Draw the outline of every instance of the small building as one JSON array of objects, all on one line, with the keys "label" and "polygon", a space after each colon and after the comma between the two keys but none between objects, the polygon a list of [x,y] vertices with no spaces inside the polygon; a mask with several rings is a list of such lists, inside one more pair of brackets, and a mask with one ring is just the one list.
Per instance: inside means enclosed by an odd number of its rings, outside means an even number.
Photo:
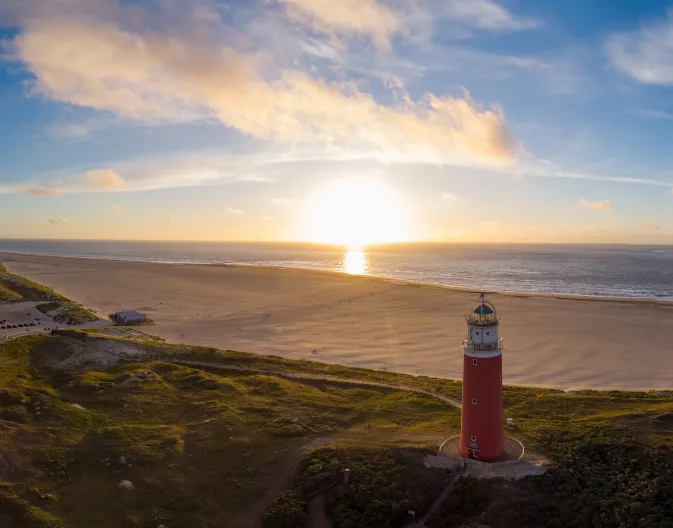
[{"label": "small building", "polygon": [[114,313],[110,316],[112,320],[120,324],[127,325],[143,324],[149,321],[147,315],[136,311],[122,311]]}]

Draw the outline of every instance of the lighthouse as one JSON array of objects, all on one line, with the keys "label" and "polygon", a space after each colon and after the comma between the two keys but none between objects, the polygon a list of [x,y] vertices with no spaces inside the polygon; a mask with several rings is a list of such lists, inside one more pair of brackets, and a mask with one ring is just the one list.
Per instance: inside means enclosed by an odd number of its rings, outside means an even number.
[{"label": "lighthouse", "polygon": [[503,343],[498,334],[499,321],[494,305],[485,299],[485,295],[481,294],[480,299],[466,316],[467,328],[467,337],[463,342],[463,381],[460,450],[462,456],[484,461],[499,459],[504,453],[503,401],[502,388],[502,359]]}]

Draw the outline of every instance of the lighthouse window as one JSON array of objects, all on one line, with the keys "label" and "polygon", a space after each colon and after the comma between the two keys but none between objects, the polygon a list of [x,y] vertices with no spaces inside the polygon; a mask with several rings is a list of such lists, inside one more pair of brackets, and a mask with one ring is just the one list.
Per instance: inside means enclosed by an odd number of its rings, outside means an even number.
[{"label": "lighthouse window", "polygon": [[476,335],[479,335],[479,333],[477,330]]},{"label": "lighthouse window", "polygon": [[477,404],[477,400],[476,398],[472,398],[472,404]]},{"label": "lighthouse window", "polygon": [[487,332],[486,335],[490,335],[490,332]]},{"label": "lighthouse window", "polygon": [[477,359],[473,359],[473,365],[476,366],[478,365],[478,361]]},{"label": "lighthouse window", "polygon": [[476,436],[471,436],[471,440],[472,442],[476,442],[477,438]]}]

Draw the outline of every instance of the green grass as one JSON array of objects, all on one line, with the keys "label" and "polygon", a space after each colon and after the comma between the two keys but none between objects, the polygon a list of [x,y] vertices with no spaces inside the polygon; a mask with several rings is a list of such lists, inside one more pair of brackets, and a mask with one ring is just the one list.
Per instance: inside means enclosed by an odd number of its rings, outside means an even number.
[{"label": "green grass", "polygon": [[[305,360],[295,360],[269,355],[261,355],[235,351],[188,345],[169,345],[152,336],[148,336],[141,343],[148,354],[163,357],[219,363],[235,366],[274,371],[290,371],[339,377],[361,379],[365,381],[378,382],[402,385],[409,385],[417,388],[436,391],[460,400],[462,387],[459,381],[431,377],[379,371],[363,368],[349,367]],[[97,341],[104,342],[108,340],[109,336],[95,330],[58,330],[61,334],[96,346]],[[135,344],[139,340],[132,338],[118,338]]]},{"label": "green grass", "polygon": [[[289,454],[313,439],[343,434],[350,440],[361,434],[366,422],[375,425],[367,433],[407,442],[416,434],[427,432],[437,435],[445,423],[458,424],[458,411],[429,398],[386,389],[372,390],[321,383],[307,383],[266,375],[212,372],[156,361],[123,363],[106,370],[59,373],[47,368],[50,360],[69,356],[73,340],[66,337],[37,335],[0,343],[0,460],[22,468],[21,477],[7,486],[6,494],[32,505],[33,509],[11,509],[11,520],[2,526],[17,527],[34,521],[38,514],[74,527],[155,527],[163,522],[170,526],[250,526],[248,517]],[[155,381],[134,382],[134,374],[140,370],[153,372]],[[117,489],[120,479],[128,479],[136,485],[133,492]],[[54,500],[39,501],[35,490],[54,496]],[[116,462],[123,454],[132,467]],[[109,466],[101,461],[111,458]]]},{"label": "green grass", "polygon": [[61,307],[61,304],[58,302],[49,302],[45,303],[39,304],[36,307],[41,313],[46,314],[51,311],[53,311]]},{"label": "green grass", "polygon": [[0,282],[0,302],[18,302],[23,300],[22,296],[9,288],[4,284]]},{"label": "green grass", "polygon": [[60,307],[61,311],[54,317],[55,321],[70,324],[80,324],[98,320],[96,316],[80,305],[64,297],[52,289],[38,283],[17,275],[8,272],[6,266],[0,263],[0,302],[41,301],[46,301],[50,307],[47,311]]},{"label": "green grass", "polygon": [[[461,383],[425,377],[419,377],[227,351],[164,344],[148,336],[143,340],[111,339],[95,332],[68,330],[49,335],[35,335],[0,343],[0,475],[12,475],[0,487],[0,517],[3,526],[155,527],[163,523],[172,527],[250,526],[253,511],[261,515],[264,506],[275,498],[265,496],[293,453],[315,439],[336,439],[340,446],[337,458],[330,450],[314,452],[302,467],[295,485],[304,490],[306,471],[318,479],[331,476],[334,469],[311,469],[313,459],[339,459],[353,465],[362,459],[362,449],[385,449],[382,455],[379,488],[387,490],[390,508],[379,505],[380,496],[372,489],[337,495],[349,503],[340,509],[341,499],[328,499],[327,510],[348,521],[369,503],[378,516],[390,511],[400,520],[399,509],[406,505],[394,465],[387,464],[408,449],[434,446],[460,429],[459,411],[434,398],[397,390],[315,381],[302,381],[266,374],[197,368],[165,362],[161,357],[198,359],[244,367],[326,374],[437,390],[459,398]],[[673,438],[673,400],[646,393],[588,391],[572,395],[553,390],[505,386],[506,416],[515,418],[516,428],[508,428],[508,434],[524,441],[529,449],[548,456],[563,470],[520,491],[541,504],[563,504],[565,493],[580,484],[578,467],[594,468],[599,473],[608,467],[601,460],[613,460],[619,469],[614,478],[626,483],[622,488],[652,499],[655,495],[637,490],[641,468],[628,471],[630,457],[659,461]],[[139,347],[149,354],[145,361],[123,362],[106,369],[59,372],[49,367],[54,361],[68,358],[76,348],[94,351],[112,342]],[[481,495],[500,499],[466,504],[469,490],[450,499],[455,518],[466,519],[478,508],[499,512],[514,527],[519,520],[516,496],[488,490]],[[288,496],[273,510],[293,516],[304,500]],[[122,478],[132,481],[136,489],[131,492],[116,487]],[[151,372],[154,380],[136,381],[138,371]],[[607,449],[617,449],[612,457],[601,455]],[[582,507],[592,508],[595,503],[587,498]],[[120,455],[126,457],[129,466],[118,463]],[[668,475],[662,466],[654,465],[661,475]],[[609,478],[600,485],[612,490]],[[38,500],[39,494],[52,496],[50,500]],[[424,497],[429,498],[432,490],[423,488]]]}]

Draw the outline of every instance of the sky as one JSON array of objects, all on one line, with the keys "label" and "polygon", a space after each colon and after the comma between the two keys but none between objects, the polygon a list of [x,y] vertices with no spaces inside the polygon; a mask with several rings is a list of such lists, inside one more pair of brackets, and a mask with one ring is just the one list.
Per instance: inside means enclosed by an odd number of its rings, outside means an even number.
[{"label": "sky", "polygon": [[350,244],[408,240],[474,242],[622,243],[673,244],[673,5],[662,1],[572,0],[235,0],[0,0],[0,238],[183,240],[313,240]]}]

